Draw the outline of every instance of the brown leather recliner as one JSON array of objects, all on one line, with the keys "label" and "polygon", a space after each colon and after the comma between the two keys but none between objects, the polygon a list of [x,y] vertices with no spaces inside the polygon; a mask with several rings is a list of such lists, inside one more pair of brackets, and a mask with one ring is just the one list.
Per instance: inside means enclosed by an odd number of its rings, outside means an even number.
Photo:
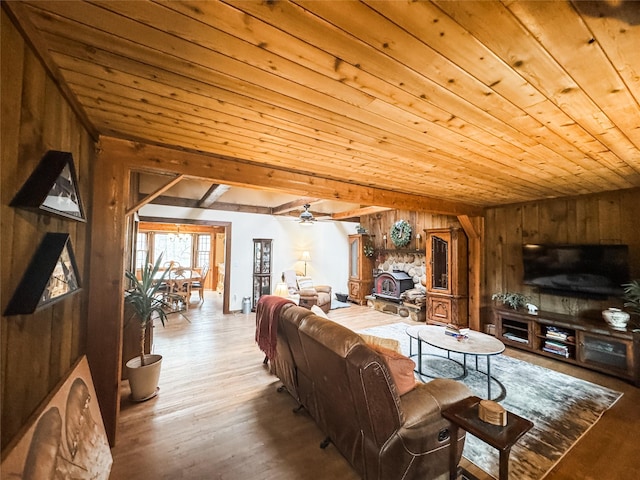
[{"label": "brown leather recliner", "polygon": [[332,291],[332,287],[328,285],[314,285],[313,281],[310,277],[299,275],[294,270],[287,270],[283,272],[283,281],[286,282],[289,289],[290,298],[298,298],[297,303],[301,306],[309,309],[314,305],[320,307],[326,314],[331,310]]},{"label": "brown leather recliner", "polygon": [[[400,397],[386,365],[377,352],[370,348],[358,334],[332,321],[320,317],[303,308],[293,305],[282,310],[278,322],[277,354],[274,363],[274,371],[297,401],[306,408],[324,433],[363,478],[369,480],[398,480],[447,478],[449,462],[449,422],[440,415],[442,409],[472,394],[461,382],[445,379],[437,379],[425,384],[420,383],[409,392]],[[459,441],[461,453],[465,438],[462,430]]]},{"label": "brown leather recliner", "polygon": [[310,308],[315,305],[319,306],[326,314],[331,310],[331,302],[332,290],[331,286],[323,285],[318,285],[311,288],[300,289],[298,293],[300,294],[299,305],[306,308]]}]

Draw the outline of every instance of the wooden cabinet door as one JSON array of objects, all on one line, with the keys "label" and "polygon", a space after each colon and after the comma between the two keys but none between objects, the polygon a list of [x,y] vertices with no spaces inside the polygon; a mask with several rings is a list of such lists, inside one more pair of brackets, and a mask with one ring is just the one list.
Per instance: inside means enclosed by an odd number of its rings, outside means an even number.
[{"label": "wooden cabinet door", "polygon": [[427,234],[427,292],[431,293],[446,294],[452,294],[451,277],[451,233],[448,231],[440,231],[432,231]]},{"label": "wooden cabinet door", "polygon": [[360,300],[361,293],[360,290],[360,283],[356,281],[350,281],[349,284],[349,297],[353,298],[354,299]]},{"label": "wooden cabinet door", "polygon": [[362,234],[349,235],[349,279],[348,283],[349,291],[349,295],[348,300],[361,305],[367,302],[365,296],[370,295],[373,287],[373,263],[372,259],[366,256],[363,249],[367,236]]},{"label": "wooden cabinet door", "polygon": [[634,372],[633,365],[633,342],[628,340],[612,338],[608,336],[604,336],[589,332],[579,331],[577,334],[577,341],[578,347],[577,351],[578,361],[592,368],[602,371],[608,372],[612,370],[617,371],[626,376],[632,377]]},{"label": "wooden cabinet door", "polygon": [[452,319],[452,302],[451,298],[445,297],[441,297],[429,296],[427,300],[427,315],[430,321],[433,322],[445,324],[451,323]]}]

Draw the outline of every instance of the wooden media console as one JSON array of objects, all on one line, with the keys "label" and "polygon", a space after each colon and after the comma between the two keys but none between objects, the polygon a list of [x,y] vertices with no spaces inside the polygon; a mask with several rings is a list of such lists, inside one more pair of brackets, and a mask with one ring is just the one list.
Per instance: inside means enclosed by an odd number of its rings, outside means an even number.
[{"label": "wooden media console", "polygon": [[494,308],[495,335],[506,345],[574,364],[631,381],[635,386],[640,386],[640,331],[610,329],[603,319],[578,317],[542,311],[535,315],[508,309]]}]

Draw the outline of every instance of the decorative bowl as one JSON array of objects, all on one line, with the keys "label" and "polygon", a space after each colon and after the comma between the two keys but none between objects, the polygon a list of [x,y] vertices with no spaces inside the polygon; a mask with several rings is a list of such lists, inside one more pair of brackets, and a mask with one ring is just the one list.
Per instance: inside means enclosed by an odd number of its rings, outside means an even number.
[{"label": "decorative bowl", "polygon": [[619,330],[625,330],[630,317],[629,313],[617,308],[610,308],[602,312],[603,317],[612,329]]}]

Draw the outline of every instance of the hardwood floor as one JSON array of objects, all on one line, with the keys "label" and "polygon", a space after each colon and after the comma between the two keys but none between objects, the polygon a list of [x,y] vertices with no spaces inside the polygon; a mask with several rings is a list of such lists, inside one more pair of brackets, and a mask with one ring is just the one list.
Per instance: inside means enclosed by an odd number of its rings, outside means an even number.
[{"label": "hardwood floor", "polygon": [[[222,315],[222,297],[214,292],[205,292],[205,302],[198,307],[194,302],[188,313],[190,322],[175,315],[165,328],[156,327],[154,352],[163,355],[159,396],[149,401],[137,404],[130,402],[128,384],[123,385],[117,445],[112,450],[114,462],[110,479],[149,479],[302,480],[333,479],[355,480],[359,478],[335,448],[319,449],[323,434],[308,415],[292,413],[295,403],[287,393],[277,393],[279,382],[262,363],[264,357],[254,342],[255,314]],[[640,478],[640,389],[622,381],[545,358],[509,349],[506,354],[591,381],[624,392],[623,396],[559,463],[544,480],[591,479],[595,480]],[[330,311],[329,317],[355,330],[402,321],[400,317],[353,305],[349,308]],[[466,464],[482,480],[491,478]]]}]

